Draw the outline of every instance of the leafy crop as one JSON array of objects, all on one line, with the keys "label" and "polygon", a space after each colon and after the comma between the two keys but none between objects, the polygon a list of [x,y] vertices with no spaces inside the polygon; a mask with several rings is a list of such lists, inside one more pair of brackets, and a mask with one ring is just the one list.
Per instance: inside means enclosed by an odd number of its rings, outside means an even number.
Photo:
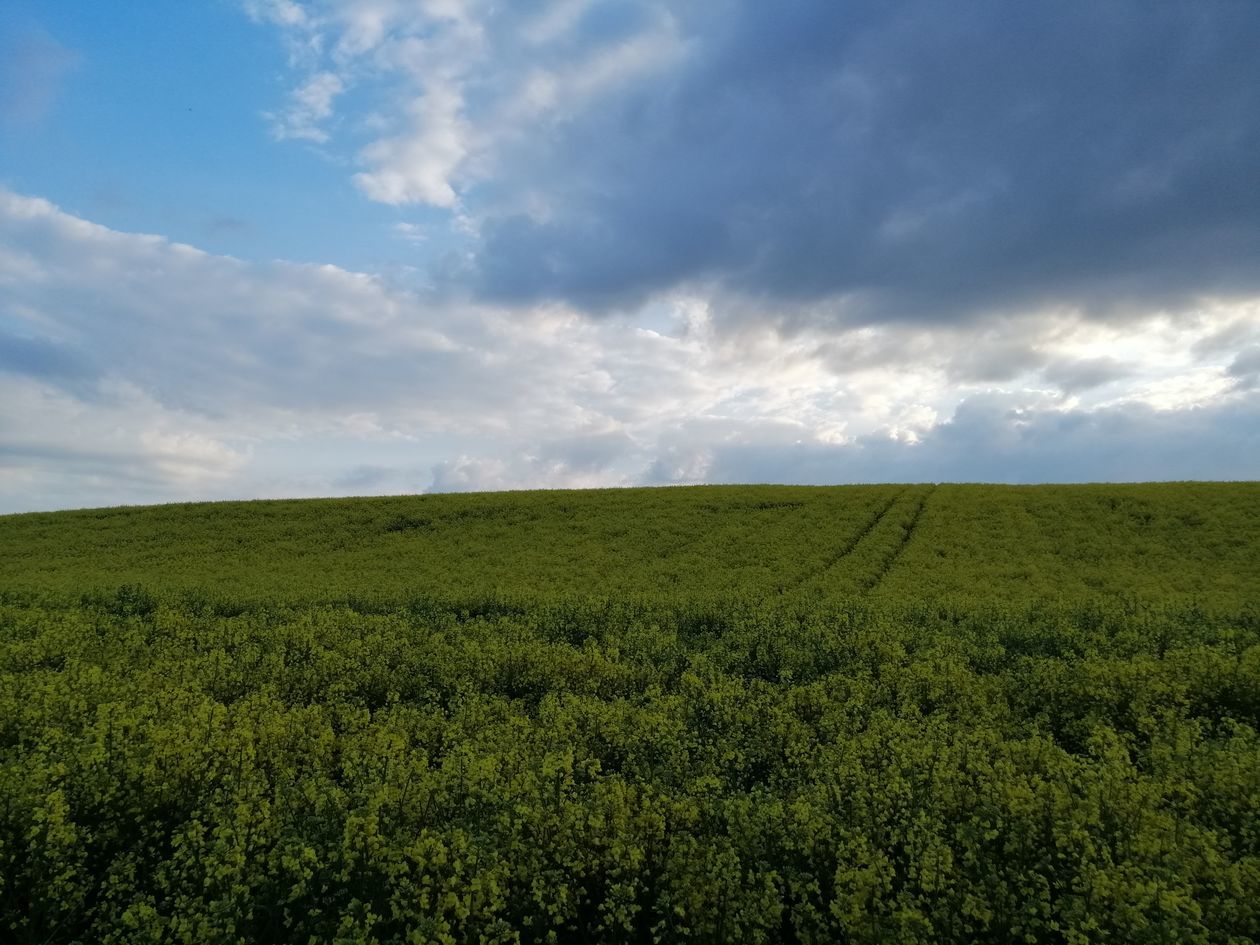
[{"label": "leafy crop", "polygon": [[898,486],[824,489],[749,487],[198,505],[0,518],[0,935],[12,942],[282,942],[1252,942],[1260,939],[1260,487],[1240,484],[1030,488]]}]

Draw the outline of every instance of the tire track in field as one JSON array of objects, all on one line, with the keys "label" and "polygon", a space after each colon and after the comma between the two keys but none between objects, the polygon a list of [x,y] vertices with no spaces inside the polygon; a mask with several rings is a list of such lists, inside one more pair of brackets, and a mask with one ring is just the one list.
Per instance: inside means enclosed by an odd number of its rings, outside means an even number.
[{"label": "tire track in field", "polygon": [[934,484],[924,492],[908,523],[905,527],[903,538],[874,575],[865,582],[865,590],[870,591],[876,588],[902,555],[912,539],[916,530],[929,498],[937,490],[937,485]]},{"label": "tire track in field", "polygon": [[797,589],[833,568],[854,552],[861,543],[869,536],[908,489],[902,489],[890,498],[857,532],[853,533],[843,545],[819,565],[802,573],[779,588],[779,594],[787,594]]}]

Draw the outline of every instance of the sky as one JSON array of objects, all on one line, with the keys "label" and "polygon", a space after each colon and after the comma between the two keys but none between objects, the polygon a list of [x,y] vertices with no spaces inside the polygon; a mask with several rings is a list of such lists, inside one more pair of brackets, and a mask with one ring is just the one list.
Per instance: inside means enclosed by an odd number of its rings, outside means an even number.
[{"label": "sky", "polygon": [[1260,5],[1251,0],[873,1],[733,0],[200,0],[184,3],[7,0],[0,8],[0,512],[191,500],[733,482],[828,483],[895,481],[1069,482],[1260,478]]}]

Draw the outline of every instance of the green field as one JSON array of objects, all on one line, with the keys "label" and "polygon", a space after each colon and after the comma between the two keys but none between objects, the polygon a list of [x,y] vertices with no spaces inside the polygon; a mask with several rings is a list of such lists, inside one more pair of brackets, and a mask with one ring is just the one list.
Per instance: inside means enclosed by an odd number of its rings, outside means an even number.
[{"label": "green field", "polygon": [[832,487],[706,487],[413,496],[396,498],[217,503],[0,516],[0,579],[8,589],[80,593],[141,582],[155,592],[204,591],[239,601],[301,603],[373,598],[394,602],[416,596],[460,600],[497,596],[525,602],[575,596],[667,601],[789,598],[806,603],[867,597],[891,600],[956,598],[1016,601],[1135,596],[1148,602],[1187,601],[1234,607],[1257,600],[1260,588],[1260,484],[1162,484],[1055,487],[933,485]]},{"label": "green field", "polygon": [[178,505],[0,516],[0,940],[18,943],[461,942],[1054,942],[1260,942],[1260,483],[1072,486],[703,487]]}]

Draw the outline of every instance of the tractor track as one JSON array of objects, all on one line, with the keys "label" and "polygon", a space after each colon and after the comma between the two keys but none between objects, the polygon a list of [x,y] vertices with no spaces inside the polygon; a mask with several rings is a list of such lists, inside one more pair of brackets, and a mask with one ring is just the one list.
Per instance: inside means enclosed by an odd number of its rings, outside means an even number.
[{"label": "tractor track", "polygon": [[835,552],[815,568],[808,570],[780,588],[779,593],[786,594],[796,590],[830,570],[854,552],[857,548],[875,529],[896,503],[909,489],[903,489],[890,498],[874,515]]},{"label": "tractor track", "polygon": [[928,501],[938,487],[934,484],[923,493],[905,529],[902,540],[885,560],[877,572],[865,582],[865,589],[869,591],[875,589],[889,572],[904,552],[914,535]]}]

